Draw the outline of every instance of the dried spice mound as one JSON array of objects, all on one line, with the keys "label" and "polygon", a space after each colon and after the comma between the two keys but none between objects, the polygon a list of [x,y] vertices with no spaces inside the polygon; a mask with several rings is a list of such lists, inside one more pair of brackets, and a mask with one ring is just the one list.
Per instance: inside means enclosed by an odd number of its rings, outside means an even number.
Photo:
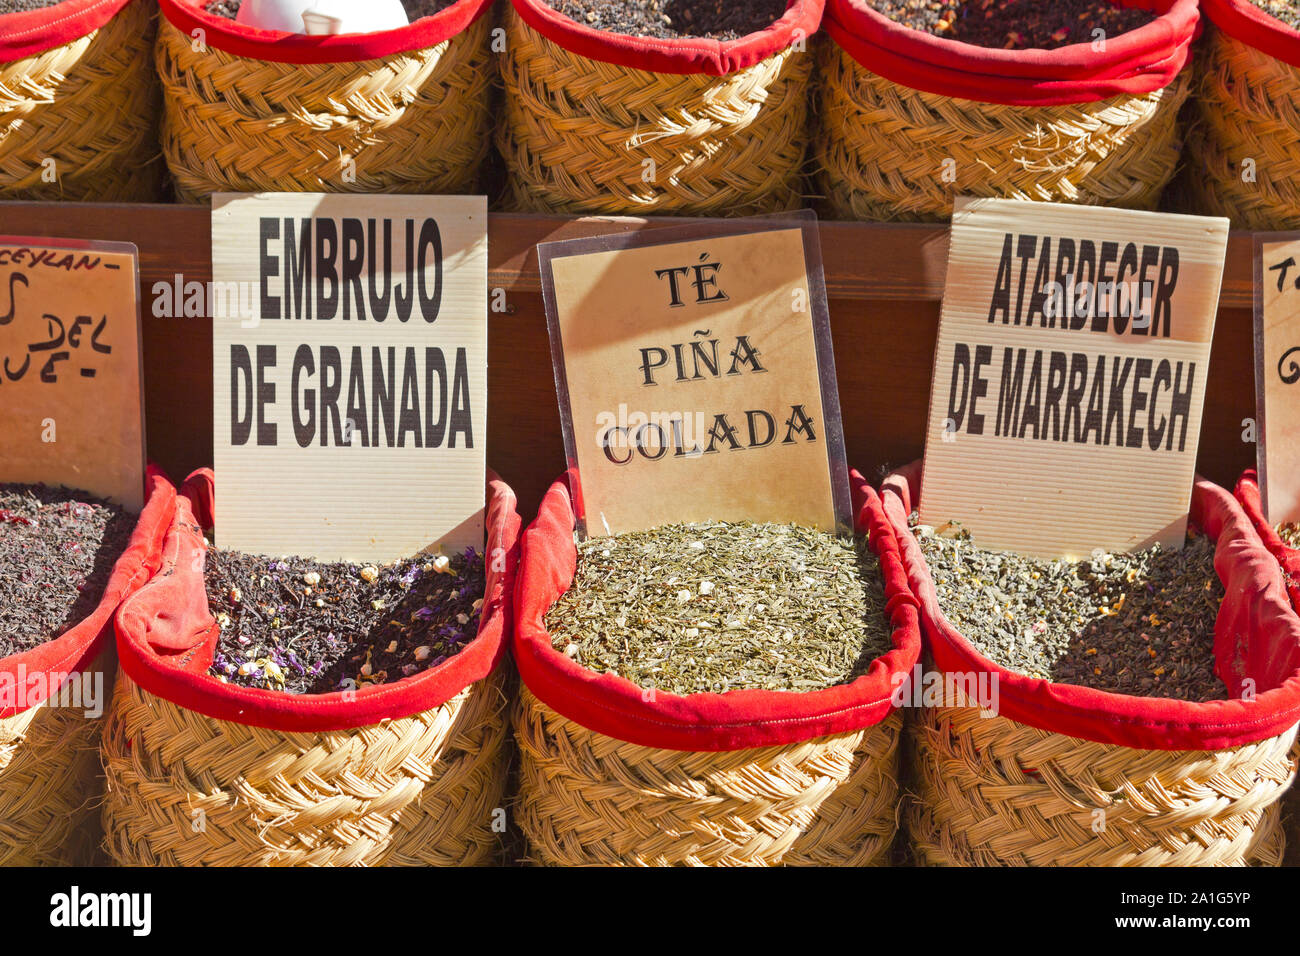
[{"label": "dried spice mound", "polygon": [[484,556],[472,549],[447,557],[423,556],[378,568],[347,563],[320,563],[297,557],[270,558],[211,548],[207,556],[205,579],[210,611],[222,628],[210,674],[237,685],[312,694],[394,682],[436,665],[463,649],[476,636],[485,588]]},{"label": "dried spice mound", "polygon": [[1214,628],[1224,590],[1214,568],[1215,543],[1203,534],[1191,536],[1181,551],[1153,548],[1130,554],[1096,553],[1086,561],[1042,560],[976,547],[965,530],[952,527],[936,530],[914,523],[914,530],[931,571],[942,613],[982,654],[1007,669],[1033,677],[1131,695],[1205,702],[1225,698],[1226,690],[1214,671]]},{"label": "dried spice mound", "polygon": [[552,8],[578,22],[606,32],[665,39],[688,37],[703,37],[722,41],[736,39],[765,29],[785,14],[786,0],[546,0]]},{"label": "dried spice mound", "polygon": [[684,524],[584,541],[578,545],[577,571],[572,584],[545,616],[554,647],[592,670],[621,675],[641,686],[681,694],[749,689],[811,691],[853,680],[893,646],[878,562],[863,538],[852,541],[794,525],[739,523]]},{"label": "dried spice mound", "polygon": [[[402,0],[402,4],[410,22],[438,13],[452,5],[457,0]],[[205,6],[205,10],[211,14],[229,19],[235,19],[242,4],[242,0],[211,0]],[[17,2],[32,2],[32,0],[17,0]],[[14,0],[0,0],[1,4]]]},{"label": "dried spice mound", "polygon": [[1252,4],[1292,29],[1300,29],[1300,4],[1295,0],[1249,0]]},{"label": "dried spice mound", "polygon": [[78,491],[41,485],[0,484],[0,659],[25,651],[59,636],[90,614],[97,606],[110,577],[113,565],[127,546],[136,520],[121,508]]},{"label": "dried spice mound", "polygon": [[56,5],[62,0],[0,0],[0,15],[15,12],[29,11],[48,8]]},{"label": "dried spice mound", "polygon": [[1292,548],[1296,548],[1300,549],[1300,525],[1291,523],[1282,525],[1277,528],[1277,532],[1285,544]]},{"label": "dried spice mound", "polygon": [[1157,16],[1150,11],[1117,6],[1105,0],[936,0],[869,0],[870,6],[883,15],[905,26],[941,37],[989,48],[1018,49],[1052,49],[1071,44],[1094,42],[1094,30],[1102,30],[1109,39],[1153,21]]}]

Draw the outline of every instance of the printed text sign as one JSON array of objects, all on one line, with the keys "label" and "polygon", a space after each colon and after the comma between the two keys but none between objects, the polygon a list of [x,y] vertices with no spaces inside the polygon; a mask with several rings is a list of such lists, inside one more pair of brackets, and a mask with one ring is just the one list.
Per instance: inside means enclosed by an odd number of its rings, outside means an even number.
[{"label": "printed text sign", "polygon": [[581,516],[590,535],[618,533],[670,523],[709,520],[782,521],[832,530],[850,521],[842,440],[818,255],[807,248],[816,242],[816,223],[793,221],[779,226],[702,226],[678,241],[648,234],[542,245],[541,254],[562,410],[567,406],[566,439],[581,478]]},{"label": "printed text sign", "polygon": [[929,525],[960,521],[981,546],[1046,557],[1141,549],[1156,543],[1181,548],[1185,534],[1228,225],[1227,220],[1008,200],[959,200],[954,215],[927,430],[921,517]]},{"label": "printed text sign", "polygon": [[145,462],[136,250],[132,244],[0,237],[0,436],[0,481],[64,485],[112,500],[137,513],[143,506]]},{"label": "printed text sign", "polygon": [[1267,519],[1274,525],[1300,521],[1300,236],[1277,241],[1261,241],[1256,259],[1258,268],[1256,329],[1258,414],[1260,429],[1258,440],[1258,468]]},{"label": "printed text sign", "polygon": [[323,560],[390,561],[436,546],[483,548],[486,411],[486,207],[484,197],[222,194],[213,201],[214,456],[220,511],[218,545],[254,553],[303,555]]}]

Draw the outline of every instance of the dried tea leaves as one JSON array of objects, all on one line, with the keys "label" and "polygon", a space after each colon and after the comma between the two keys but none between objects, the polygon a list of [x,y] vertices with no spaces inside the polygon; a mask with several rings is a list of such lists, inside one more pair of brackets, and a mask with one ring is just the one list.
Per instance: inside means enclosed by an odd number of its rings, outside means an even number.
[{"label": "dried tea leaves", "polygon": [[1267,14],[1277,19],[1287,26],[1293,29],[1300,29],[1300,4],[1295,0],[1249,0],[1252,4]]},{"label": "dried tea leaves", "polygon": [[579,23],[607,32],[664,39],[684,37],[703,37],[718,40],[732,40],[765,29],[785,14],[786,0],[547,0],[551,7]]},{"label": "dried tea leaves", "polygon": [[0,484],[0,659],[25,651],[59,636],[90,614],[97,606],[110,577],[113,565],[127,546],[136,520],[117,506],[73,490],[38,485]]},{"label": "dried tea leaves", "polygon": [[298,693],[322,693],[393,682],[432,667],[463,649],[477,634],[485,585],[484,556],[472,550],[450,556],[422,556],[379,568],[348,563],[321,563],[294,557],[274,559],[211,548],[207,556],[205,579],[210,610],[222,629],[210,674],[235,684]]},{"label": "dried tea leaves", "polygon": [[811,691],[854,680],[893,645],[877,560],[863,539],[848,541],[827,533],[790,525],[718,522],[669,526],[580,542],[575,581],[545,616],[554,647],[594,671],[618,674],[641,686],[681,694],[749,689]]},{"label": "dried tea leaves", "polygon": [[1054,0],[1050,4],[1039,0],[868,0],[873,9],[900,24],[944,38],[989,48],[1020,49],[1051,49],[1077,43],[1090,43],[1097,39],[1094,31],[1100,30],[1109,40],[1152,21],[1156,16],[1146,9],[1122,7],[1103,0]]},{"label": "dried tea leaves", "polygon": [[1009,670],[1035,677],[1130,695],[1204,701],[1224,699],[1226,690],[1214,671],[1214,626],[1225,591],[1214,569],[1215,543],[1203,534],[1191,537],[1179,552],[1156,547],[1132,554],[1096,553],[1086,561],[1044,560],[977,548],[966,531],[915,526],[916,535],[931,571],[942,613],[982,654]]}]

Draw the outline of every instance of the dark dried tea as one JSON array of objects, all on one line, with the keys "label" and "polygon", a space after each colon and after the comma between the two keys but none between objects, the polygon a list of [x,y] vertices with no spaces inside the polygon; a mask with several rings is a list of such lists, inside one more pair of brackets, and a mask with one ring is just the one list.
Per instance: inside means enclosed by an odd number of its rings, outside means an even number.
[{"label": "dark dried tea", "polygon": [[1287,26],[1293,29],[1300,29],[1300,3],[1295,0],[1249,0],[1252,4],[1271,16],[1279,20]]},{"label": "dark dried tea", "polygon": [[1070,44],[1095,42],[1097,30],[1110,39],[1152,21],[1156,15],[1139,7],[1123,7],[1103,0],[999,0],[868,0],[873,9],[900,24],[944,38],[989,48],[1022,49],[1052,49]]},{"label": "dark dried tea", "polygon": [[449,556],[422,556],[381,567],[341,563],[320,563],[296,557],[270,558],[210,548],[204,573],[210,611],[222,629],[210,673],[223,680],[243,686],[312,694],[394,682],[434,666],[463,649],[477,634],[485,585],[484,556],[471,549]]},{"label": "dark dried tea", "polygon": [[913,515],[914,531],[931,571],[942,613],[981,653],[1003,667],[1033,677],[1131,695],[1205,702],[1225,698],[1226,690],[1215,673],[1214,628],[1224,591],[1214,568],[1215,543],[1203,534],[1191,535],[1181,551],[1153,548],[1130,554],[1095,553],[1085,561],[1041,560],[976,547],[965,530],[953,525],[936,530],[917,524]]},{"label": "dark dried tea", "polygon": [[59,636],[90,614],[100,601],[116,561],[127,546],[136,520],[117,506],[75,490],[38,485],[0,484],[0,659],[25,651]]},{"label": "dark dried tea", "polygon": [[852,681],[893,645],[878,562],[864,539],[844,540],[832,534],[791,525],[713,522],[670,526],[581,542],[574,583],[548,612],[545,621],[555,648],[592,670],[620,675],[641,686],[681,694],[749,689],[808,691]]},{"label": "dark dried tea", "polygon": [[665,39],[696,36],[719,40],[730,40],[763,30],[783,16],[786,8],[786,0],[546,0],[552,8],[576,21],[607,32]]}]

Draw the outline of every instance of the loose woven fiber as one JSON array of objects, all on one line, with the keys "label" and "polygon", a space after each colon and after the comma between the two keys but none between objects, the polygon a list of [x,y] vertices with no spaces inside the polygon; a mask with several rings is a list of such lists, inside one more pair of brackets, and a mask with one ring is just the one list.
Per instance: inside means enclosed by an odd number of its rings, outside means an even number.
[{"label": "loose woven fiber", "polygon": [[432,47],[359,62],[289,63],[243,58],[206,45],[196,51],[193,39],[162,18],[155,58],[164,93],[162,145],[180,200],[199,203],[216,191],[282,191],[454,193],[474,191],[488,147],[489,97],[496,69],[487,45],[492,18],[483,15],[460,33]]},{"label": "loose woven fiber", "polygon": [[935,221],[950,217],[954,196],[965,195],[1152,209],[1177,166],[1181,142],[1175,120],[1192,83],[1187,69],[1167,88],[1140,95],[1120,95],[1099,102],[1038,106],[1014,106],[949,97],[900,86],[862,67],[854,58],[829,39],[821,45],[819,131],[815,151],[818,180],[829,214],[841,219]]},{"label": "loose woven fiber", "polygon": [[[88,716],[88,706],[53,706],[50,700],[0,721],[0,866],[86,865],[92,862],[99,834],[98,807],[104,788],[98,750],[103,717]],[[105,707],[113,678],[113,655],[110,647],[86,671],[104,673],[98,703]],[[70,693],[53,703],[88,705],[93,702]]]},{"label": "loose woven fiber", "polygon": [[99,29],[76,40],[27,58],[0,64],[0,200],[150,201],[158,198],[162,169],[156,135],[160,96],[148,53],[153,43],[157,5],[150,0],[134,0]]},{"label": "loose woven fiber", "polygon": [[[1189,132],[1186,185],[1189,200],[1198,212],[1229,217],[1235,227],[1257,230],[1295,229],[1300,223],[1300,70],[1209,26],[1210,35],[1198,60],[1196,92],[1197,120]],[[1254,160],[1252,170],[1245,161]]]},{"label": "loose woven fiber", "polygon": [[503,662],[489,678],[472,684],[439,708],[357,729],[311,733],[290,733],[217,720],[177,706],[143,690],[124,673],[119,674],[103,749],[107,786],[103,819],[108,851],[118,864],[152,866],[234,865],[471,865],[495,862],[504,825],[504,792],[508,761],[506,720],[509,668]]},{"label": "loose woven fiber", "polygon": [[508,169],[509,203],[519,211],[624,214],[746,215],[789,209],[800,205],[802,165],[808,140],[808,93],[812,57],[791,46],[750,67],[724,76],[653,73],[577,55],[530,28],[510,6],[506,12],[507,46],[501,65],[506,95],[504,122],[498,126],[497,144]]},{"label": "loose woven fiber", "polygon": [[1295,776],[1296,758],[1289,751],[1296,738],[1296,730],[1249,745],[1218,751],[1156,751],[1101,744],[1035,728],[997,716],[981,717],[978,707],[920,707],[908,731],[911,784],[917,792],[907,801],[906,824],[913,852],[922,864],[957,866],[1191,866],[1280,865],[1284,847],[1279,800]]},{"label": "loose woven fiber", "polygon": [[521,686],[513,724],[520,756],[515,818],[528,840],[533,861],[551,865],[886,865],[897,826],[899,745],[903,715],[897,710],[873,727],[789,745],[723,752],[689,752],[643,747],[593,732],[559,715]]}]

